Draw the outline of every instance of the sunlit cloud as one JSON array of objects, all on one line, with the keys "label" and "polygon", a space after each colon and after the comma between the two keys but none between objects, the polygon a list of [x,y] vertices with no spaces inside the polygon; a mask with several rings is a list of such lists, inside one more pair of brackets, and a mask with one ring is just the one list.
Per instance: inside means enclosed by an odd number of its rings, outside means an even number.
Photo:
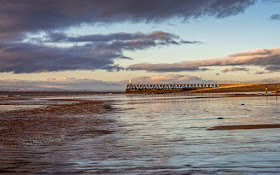
[{"label": "sunlit cloud", "polygon": [[210,81],[204,80],[198,77],[194,76],[187,75],[173,74],[160,74],[158,75],[148,76],[144,76],[136,77],[132,79],[133,83],[150,83],[148,84],[157,83],[210,83],[214,81]]},{"label": "sunlit cloud", "polygon": [[[80,79],[72,77],[60,77],[58,78],[49,78],[41,80],[22,80],[14,79],[4,80],[0,80],[0,91],[115,91],[124,92],[128,81],[103,81],[92,79]],[[136,84],[139,83],[181,83],[211,83],[214,81],[207,81],[195,76],[184,75],[174,74],[161,74],[163,75],[144,76],[136,77],[132,79],[132,83]]]},{"label": "sunlit cloud", "polygon": [[280,48],[276,48],[274,49],[259,49],[257,50],[233,54],[223,58],[194,61],[186,61],[178,63],[167,64],[161,63],[163,64],[154,64],[144,63],[136,64],[129,66],[129,69],[134,70],[145,70],[149,72],[168,72],[191,71],[196,71],[206,67],[217,66],[234,66],[238,65],[247,66],[258,66],[263,67],[267,70],[271,72],[280,71]]}]

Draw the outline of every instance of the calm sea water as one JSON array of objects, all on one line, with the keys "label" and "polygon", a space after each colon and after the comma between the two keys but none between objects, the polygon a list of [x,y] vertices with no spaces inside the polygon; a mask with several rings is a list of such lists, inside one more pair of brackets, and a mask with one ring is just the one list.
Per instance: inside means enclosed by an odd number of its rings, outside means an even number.
[{"label": "calm sea water", "polygon": [[[67,130],[59,135],[60,139],[48,142],[27,145],[21,144],[10,146],[0,144],[0,173],[15,174],[134,174],[280,174],[280,129],[223,130],[206,130],[214,126],[221,125],[275,124],[280,122],[280,100],[275,97],[246,97],[227,98],[222,95],[205,94],[199,95],[179,95],[175,94],[163,95],[129,95],[119,94],[79,95],[75,94],[64,98],[105,100],[113,106],[114,111],[103,114],[94,115],[97,118],[103,118],[112,120],[109,124],[105,122],[98,126],[87,123],[93,115],[89,115],[76,116],[81,127],[86,126],[87,130],[82,134],[71,135]],[[97,136],[90,134],[90,127],[113,131],[112,132]],[[217,96],[223,98],[195,98]],[[50,98],[62,98],[60,97],[46,97]],[[220,117],[224,119],[216,119]]]}]

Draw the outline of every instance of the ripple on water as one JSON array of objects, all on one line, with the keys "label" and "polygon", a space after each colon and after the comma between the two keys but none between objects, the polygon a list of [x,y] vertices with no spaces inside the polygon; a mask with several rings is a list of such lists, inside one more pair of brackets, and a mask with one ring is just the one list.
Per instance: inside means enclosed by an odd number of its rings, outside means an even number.
[{"label": "ripple on water", "polygon": [[[250,125],[280,123],[279,112],[279,102],[272,97],[237,98],[194,98],[197,96],[177,95],[162,95],[128,96],[115,94],[113,102],[108,95],[89,96],[92,98],[110,101],[113,108],[117,108],[116,112],[108,106],[94,112],[92,106],[70,106],[56,110],[56,113],[40,113],[36,110],[25,116],[15,113],[10,116],[1,116],[0,130],[5,132],[0,133],[0,172],[4,173],[25,174],[38,174],[42,173],[51,174],[153,174],[257,174],[280,173],[280,139],[280,133],[278,128],[271,129],[229,130],[207,130],[213,126]],[[79,99],[79,96],[74,96],[74,99]],[[223,120],[217,120],[220,116]]]}]

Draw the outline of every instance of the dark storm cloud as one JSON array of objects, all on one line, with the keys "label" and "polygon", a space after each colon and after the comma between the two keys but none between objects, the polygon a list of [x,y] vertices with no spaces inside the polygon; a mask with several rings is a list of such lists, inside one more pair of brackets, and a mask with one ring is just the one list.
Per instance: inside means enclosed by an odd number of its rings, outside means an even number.
[{"label": "dark storm cloud", "polygon": [[213,16],[219,18],[237,14],[244,11],[250,5],[254,4],[255,0],[174,0],[108,0],[26,0],[15,0],[11,1],[5,0],[0,0],[0,19],[2,19],[0,23],[0,33],[21,32],[32,32],[40,30],[54,29],[87,23],[103,23],[129,21],[134,22],[143,21],[147,22],[156,21],[161,21],[176,17],[186,20],[192,17],[207,16]]},{"label": "dark storm cloud", "polygon": [[120,48],[113,48],[102,46],[94,46],[90,45],[82,46],[75,46],[68,48],[54,47],[43,45],[39,45],[27,43],[9,43],[11,44],[1,45],[0,68],[0,72],[28,73],[35,72],[55,71],[64,70],[70,70],[85,69],[83,70],[101,69],[105,66],[113,64],[113,59],[122,56]]},{"label": "dark storm cloud", "polygon": [[[118,40],[117,41],[138,40],[161,40],[170,41],[176,39],[180,38],[179,37],[173,34],[161,31],[155,31],[153,32],[148,34],[140,33],[142,32],[132,33],[124,33],[126,32],[114,33],[105,35],[99,34],[88,35],[76,36],[74,37],[68,36],[64,33],[60,32],[51,32],[47,34],[47,42],[106,42]],[[183,43],[187,42],[192,43],[189,41],[182,41],[184,40],[180,41]]]},{"label": "dark storm cloud", "polygon": [[[111,70],[113,69],[118,70],[123,69],[119,66],[113,64],[116,58],[124,59],[128,58],[122,54],[124,50],[133,50],[145,49],[157,46],[188,44],[199,44],[199,41],[185,41],[172,34],[163,32],[154,32],[149,34],[137,33],[133,34],[125,33],[118,33],[106,35],[91,35],[72,37],[67,36],[65,33],[57,33],[53,32],[69,27],[78,26],[84,24],[105,24],[121,22],[161,22],[170,19],[177,18],[183,21],[192,18],[197,18],[201,16],[212,16],[218,18],[234,15],[242,12],[249,6],[254,4],[255,0],[151,0],[65,0],[0,0],[0,72],[28,73],[46,71],[72,70],[83,69],[87,70],[100,69]],[[59,47],[55,45],[49,46],[51,42],[66,43],[80,43],[67,48]],[[29,38],[27,37],[39,32],[47,33],[46,38]],[[29,43],[21,41],[29,39]],[[38,41],[35,45],[33,41]],[[49,42],[46,46],[45,42]]]},{"label": "dark storm cloud", "polygon": [[[174,45],[174,41],[177,44],[194,44],[198,42],[184,42],[178,37],[172,34],[160,31],[156,31],[149,34],[140,33],[132,34],[127,33],[103,35],[93,35],[74,37],[69,37],[62,33],[52,33],[44,39],[40,38],[31,38],[30,41],[38,41],[36,42],[20,42],[0,43],[0,72],[28,73],[37,72],[59,71],[64,70],[90,70],[101,69],[109,71],[117,71],[123,69],[122,67],[113,64],[115,59],[132,59],[123,55],[123,50],[129,50],[131,51],[147,49],[153,47],[159,46]],[[78,37],[79,42],[87,42],[86,44],[80,45],[74,45],[70,47],[62,47],[54,46],[50,44],[46,45],[43,40],[60,42],[58,41],[68,41],[72,43],[72,40],[77,40]]]},{"label": "dark storm cloud", "polygon": [[172,72],[185,71],[198,70],[202,67],[217,66],[226,66],[245,65],[265,67],[265,69],[271,72],[280,71],[280,47],[275,49],[262,49],[230,55],[227,57],[215,59],[211,59],[195,61],[188,61],[177,63],[167,64],[161,63],[163,64],[152,64],[144,63],[136,64],[129,66],[129,69],[134,70],[145,70],[149,72]]},{"label": "dark storm cloud", "polygon": [[160,45],[167,45],[174,44],[172,45],[189,44],[200,44],[203,42],[197,41],[186,41],[181,39],[177,36],[173,34],[161,31],[154,31],[154,32],[147,34],[139,32],[135,33],[127,33],[123,32],[104,35],[100,34],[86,35],[78,36],[72,37],[74,36],[68,36],[64,33],[60,32],[51,32],[41,37],[33,37],[29,38],[29,41],[35,41],[45,43],[57,43],[61,42],[66,43],[85,43],[83,42],[92,43],[111,43],[111,47],[116,47],[119,45],[129,50],[133,50],[136,48],[143,48],[151,46]]},{"label": "dark storm cloud", "polygon": [[271,16],[270,19],[273,20],[280,20],[280,14],[275,14]]}]

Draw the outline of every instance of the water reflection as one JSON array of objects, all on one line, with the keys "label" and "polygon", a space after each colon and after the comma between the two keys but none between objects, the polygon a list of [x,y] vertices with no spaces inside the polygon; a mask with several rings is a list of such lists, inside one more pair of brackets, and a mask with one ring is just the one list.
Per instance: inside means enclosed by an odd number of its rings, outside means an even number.
[{"label": "water reflection", "polygon": [[[16,130],[7,134],[4,138],[2,133],[0,149],[0,172],[16,174],[37,174],[41,173],[52,174],[68,173],[75,174],[183,174],[257,174],[280,173],[279,165],[280,161],[280,133],[278,129],[239,130],[209,131],[208,128],[219,125],[256,124],[271,124],[280,123],[279,112],[279,103],[274,97],[226,98],[217,98],[225,95],[214,95],[215,98],[196,98],[202,95],[135,95],[112,94],[111,96],[110,95],[74,96],[74,99],[96,99],[108,101],[115,110],[97,114],[86,113],[70,113],[66,115],[50,116],[40,123],[33,118],[24,117],[20,120],[27,120],[32,123],[28,127],[36,126],[36,130],[29,129],[21,130],[18,134],[29,138],[33,135],[36,139],[41,138],[44,142],[32,142],[28,144],[21,144],[24,142],[17,142],[17,144],[2,144],[10,140],[16,139],[17,134]],[[15,125],[18,115],[2,116],[0,120],[11,120]],[[1,125],[1,130],[5,129],[5,125]],[[39,130],[45,127],[49,130]],[[224,119],[216,119],[220,117]]]}]

